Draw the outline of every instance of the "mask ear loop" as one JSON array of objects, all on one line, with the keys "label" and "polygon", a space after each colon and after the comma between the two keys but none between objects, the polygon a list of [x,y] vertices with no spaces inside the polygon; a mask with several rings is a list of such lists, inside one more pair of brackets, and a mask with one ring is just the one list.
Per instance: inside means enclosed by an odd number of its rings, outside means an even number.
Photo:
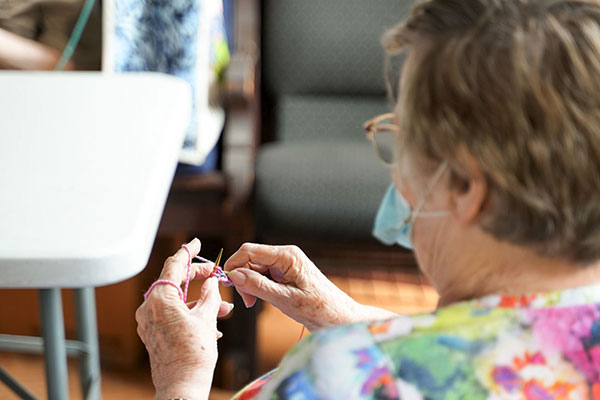
[{"label": "mask ear loop", "polygon": [[441,178],[446,169],[449,164],[445,161],[439,166],[429,184],[425,193],[422,197],[415,209],[411,211],[410,215],[405,219],[405,224],[413,223],[417,217],[435,217],[446,216],[448,213],[448,211],[435,211],[419,213],[425,204],[429,196]]}]

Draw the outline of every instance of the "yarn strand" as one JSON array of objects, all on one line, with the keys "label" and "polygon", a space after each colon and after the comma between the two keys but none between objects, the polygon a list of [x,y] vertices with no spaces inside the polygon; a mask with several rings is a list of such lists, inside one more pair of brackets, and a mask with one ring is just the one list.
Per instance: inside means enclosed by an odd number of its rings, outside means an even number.
[{"label": "yarn strand", "polygon": [[303,337],[305,332],[306,326],[303,325],[302,328],[300,335],[297,342],[300,342],[301,341]]},{"label": "yarn strand", "polygon": [[179,285],[169,280],[156,280],[150,287],[143,296],[146,301],[152,291],[157,285],[162,284],[166,284],[171,286],[177,289],[178,291],[179,296],[182,301],[184,301],[184,294]]}]

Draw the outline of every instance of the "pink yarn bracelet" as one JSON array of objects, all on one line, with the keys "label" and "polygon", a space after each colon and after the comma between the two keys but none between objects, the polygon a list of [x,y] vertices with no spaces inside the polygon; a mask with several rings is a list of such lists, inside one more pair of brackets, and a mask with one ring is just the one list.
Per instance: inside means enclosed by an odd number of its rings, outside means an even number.
[{"label": "pink yarn bracelet", "polygon": [[149,296],[151,292],[157,285],[162,284],[166,284],[171,286],[177,289],[181,300],[184,301],[184,294],[180,287],[176,284],[173,282],[169,280],[156,280],[150,287],[144,295],[144,299],[146,300]]},{"label": "pink yarn bracelet", "polygon": [[186,251],[188,255],[188,259],[186,277],[184,288],[183,292],[181,287],[172,281],[168,280],[158,280],[153,283],[144,295],[144,299],[146,300],[152,291],[157,285],[162,284],[166,284],[175,287],[178,291],[180,299],[184,302],[188,301],[187,300],[187,296],[190,279],[190,274],[192,258],[191,253],[188,247],[185,244],[181,246]]}]

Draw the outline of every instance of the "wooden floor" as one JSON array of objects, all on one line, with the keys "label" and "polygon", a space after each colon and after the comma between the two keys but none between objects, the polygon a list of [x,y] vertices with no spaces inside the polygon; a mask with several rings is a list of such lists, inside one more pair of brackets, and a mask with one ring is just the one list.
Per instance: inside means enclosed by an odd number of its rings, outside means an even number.
[{"label": "wooden floor", "polygon": [[[138,370],[119,371],[107,370],[102,370],[102,394],[104,400],[122,400],[153,399],[154,389],[151,382],[149,370],[142,368]],[[22,355],[0,352],[0,364],[22,383],[36,396],[41,399],[46,399],[46,389],[43,362],[41,356]],[[70,399],[82,399],[79,385],[77,367],[76,363],[69,360],[69,387]],[[233,393],[216,389],[211,392],[210,399],[217,400],[230,399]],[[6,387],[0,383],[0,399],[5,400],[20,399]]]},{"label": "wooden floor", "polygon": [[[417,283],[406,282],[393,276],[380,275],[367,278],[340,275],[330,277],[333,282],[361,303],[375,305],[400,313],[409,314],[433,310],[437,302],[437,295],[431,287]],[[258,334],[259,368],[261,373],[275,368],[281,358],[297,341],[302,329],[301,325],[290,319],[273,307],[267,305],[258,320],[259,330]],[[102,387],[103,399],[108,400],[152,399],[154,392],[147,366],[143,366],[136,370],[117,371],[104,369],[102,373]],[[28,387],[30,391],[41,399],[46,399],[46,393],[43,360],[40,356],[21,355],[0,352],[0,365],[7,370]],[[69,361],[69,387],[71,399],[82,399],[78,383],[77,364],[73,361]],[[229,399],[233,393],[214,388],[210,398],[216,400]],[[0,399],[5,400],[17,399],[17,397],[0,383]]]}]

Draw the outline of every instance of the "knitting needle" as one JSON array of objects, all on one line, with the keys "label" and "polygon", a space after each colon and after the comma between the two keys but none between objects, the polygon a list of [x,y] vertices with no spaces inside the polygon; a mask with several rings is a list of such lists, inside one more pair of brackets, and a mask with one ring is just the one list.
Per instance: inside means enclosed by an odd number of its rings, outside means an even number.
[{"label": "knitting needle", "polygon": [[215,267],[218,267],[222,256],[223,250],[223,249],[222,247],[215,262]]},{"label": "knitting needle", "polygon": [[[213,268],[217,267],[220,261],[220,259],[222,256],[223,249],[221,249],[216,263],[203,257],[199,256],[196,256],[193,258],[203,263],[207,263],[212,264],[215,266]],[[230,272],[228,271],[222,271],[226,274],[228,274]]]}]

